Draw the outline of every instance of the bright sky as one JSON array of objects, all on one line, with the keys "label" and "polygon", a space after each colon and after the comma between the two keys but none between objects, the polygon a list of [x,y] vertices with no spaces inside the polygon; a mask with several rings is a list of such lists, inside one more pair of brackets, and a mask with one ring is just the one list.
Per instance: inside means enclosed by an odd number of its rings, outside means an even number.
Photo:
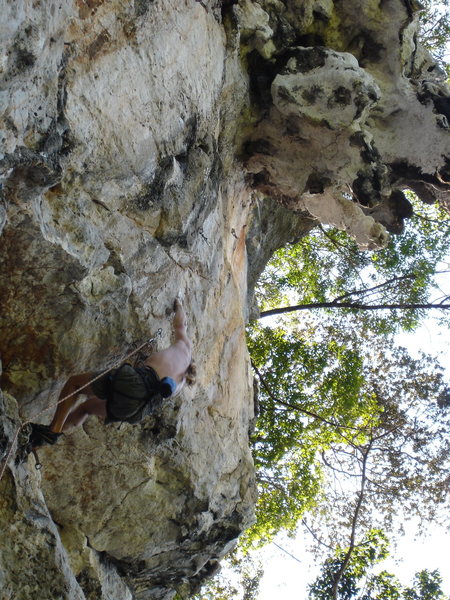
[{"label": "bright sky", "polygon": [[[263,549],[261,554],[265,572],[261,584],[258,600],[307,600],[307,584],[312,582],[320,569],[314,563],[314,557],[307,552],[308,541],[301,536],[296,539],[290,539],[282,535],[276,539],[276,543],[297,558],[299,562],[272,544]],[[450,531],[444,531],[430,524],[427,537],[416,539],[416,527],[412,524],[405,526],[406,531],[405,536],[398,541],[395,557],[381,564],[381,568],[395,574],[403,584],[409,584],[415,573],[425,568],[431,570],[438,569],[444,581],[442,588],[445,593],[450,596]],[[448,378],[450,382],[450,370],[447,357],[450,353],[450,338],[447,329],[438,329],[432,321],[428,320],[413,334],[401,334],[396,338],[399,344],[409,348],[413,356],[418,349],[433,354],[439,353],[441,363],[447,370]]]}]

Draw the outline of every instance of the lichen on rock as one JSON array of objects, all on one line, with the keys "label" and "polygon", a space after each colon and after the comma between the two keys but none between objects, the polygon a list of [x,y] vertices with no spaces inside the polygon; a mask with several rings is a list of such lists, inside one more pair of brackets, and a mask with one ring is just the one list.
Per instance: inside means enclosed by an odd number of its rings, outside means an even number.
[{"label": "lichen on rock", "polygon": [[386,244],[388,232],[399,234],[412,209],[401,190],[414,189],[425,202],[449,202],[449,94],[433,62],[416,41],[417,20],[402,0],[383,5],[367,0],[356,3],[328,0],[154,1],[87,0],[29,3],[2,0],[2,93],[0,174],[1,346],[3,369],[2,453],[7,449],[21,420],[48,423],[61,387],[71,373],[109,369],[158,332],[157,347],[170,345],[170,308],[176,295],[184,296],[198,374],[196,385],[158,408],[138,426],[105,426],[95,417],[40,454],[43,470],[35,472],[34,458],[15,451],[5,470],[0,519],[10,546],[1,552],[0,580],[11,597],[158,599],[190,594],[210,574],[253,519],[256,490],[248,433],[254,417],[251,372],[245,342],[246,319],[257,314],[251,291],[274,250],[300,238],[320,222],[344,229],[363,247],[374,250]]}]

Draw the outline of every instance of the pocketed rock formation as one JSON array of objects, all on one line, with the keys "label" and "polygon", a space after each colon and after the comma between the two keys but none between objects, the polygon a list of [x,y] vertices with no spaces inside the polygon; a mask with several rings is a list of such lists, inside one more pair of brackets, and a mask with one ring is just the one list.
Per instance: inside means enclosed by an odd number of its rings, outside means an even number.
[{"label": "pocketed rock formation", "polygon": [[170,344],[170,308],[176,295],[184,297],[198,374],[196,384],[164,404],[139,425],[105,426],[92,416],[85,425],[39,453],[44,469],[36,471],[34,456],[25,457],[21,449],[28,428],[22,429],[1,482],[0,586],[5,599],[165,599],[188,596],[211,573],[252,520],[256,494],[248,434],[254,418],[251,373],[245,343],[245,324],[251,309],[253,287],[273,250],[302,236],[321,221],[349,231],[363,248],[377,249],[387,242],[387,232],[399,233],[412,208],[401,190],[414,189],[425,202],[449,202],[449,95],[438,68],[417,41],[417,20],[410,1],[269,0],[232,2],[181,0],[69,0],[33,2],[1,1],[2,70],[0,247],[2,380],[0,445],[4,457],[21,421],[49,422],[61,385],[70,374],[113,367],[149,337],[159,349]]}]

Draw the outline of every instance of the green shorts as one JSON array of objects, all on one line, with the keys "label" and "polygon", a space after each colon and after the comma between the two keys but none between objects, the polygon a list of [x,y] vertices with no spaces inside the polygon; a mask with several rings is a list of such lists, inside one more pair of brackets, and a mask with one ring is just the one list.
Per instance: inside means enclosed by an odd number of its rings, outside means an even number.
[{"label": "green shorts", "polygon": [[147,394],[146,387],[141,375],[130,364],[124,364],[124,365],[107,373],[91,385],[93,391],[96,396],[102,399],[107,399],[108,395],[109,383],[111,376],[115,377],[114,390],[119,392],[123,392],[130,396],[139,397],[145,397]]},{"label": "green shorts", "polygon": [[91,385],[94,394],[101,399],[106,399],[106,408],[107,416],[104,423],[124,421],[131,423],[139,422],[146,414],[150,414],[152,408],[156,401],[160,399],[157,386],[160,380],[156,372],[151,367],[146,367],[137,369],[128,364],[124,365],[107,373]]}]

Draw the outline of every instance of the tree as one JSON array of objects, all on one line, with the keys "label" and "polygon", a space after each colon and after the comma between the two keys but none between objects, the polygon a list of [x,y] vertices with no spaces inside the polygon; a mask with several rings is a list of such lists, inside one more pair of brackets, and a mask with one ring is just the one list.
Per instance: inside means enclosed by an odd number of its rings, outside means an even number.
[{"label": "tree", "polygon": [[338,548],[333,556],[326,559],[322,566],[322,570],[320,574],[310,587],[309,600],[448,600],[442,591],[441,587],[442,579],[438,571],[423,570],[416,574],[411,587],[406,587],[402,585],[396,576],[385,571],[374,572],[374,567],[389,556],[389,541],[383,532],[379,530],[370,530],[365,538],[353,551],[345,569],[343,569],[349,550]]},{"label": "tree", "polygon": [[440,574],[437,570],[431,571],[423,570],[415,575],[412,587],[404,589],[404,596],[405,600],[450,600],[441,590],[442,578]]},{"label": "tree", "polygon": [[[249,349],[261,388],[261,411],[254,439],[254,451],[260,489],[258,508],[259,521],[251,534],[258,539],[270,539],[279,526],[292,530],[305,513],[315,506],[324,489],[324,473],[334,466],[328,452],[345,464],[352,458],[355,463],[346,467],[355,470],[364,447],[375,436],[383,440],[384,452],[379,455],[395,463],[395,436],[389,434],[388,418],[393,422],[402,440],[419,435],[410,423],[420,423],[416,416],[420,409],[411,397],[412,388],[425,404],[427,395],[435,399],[429,404],[435,411],[446,406],[447,391],[438,364],[423,356],[422,361],[413,361],[404,350],[396,349],[391,335],[399,329],[414,330],[423,315],[423,306],[430,303],[450,307],[450,294],[442,291],[435,277],[438,270],[449,272],[444,260],[450,248],[450,228],[447,214],[438,207],[424,207],[411,197],[414,207],[413,219],[401,236],[393,238],[385,250],[372,255],[360,251],[344,232],[321,227],[298,243],[279,250],[270,262],[257,287],[256,294],[264,315],[276,312],[276,305],[295,298],[299,301],[295,308],[310,312],[270,328],[254,324],[249,329]],[[411,484],[413,465],[418,473],[420,464],[438,463],[442,457],[412,458],[408,468],[403,464],[404,481],[398,484],[395,498]],[[381,304],[416,305],[414,309],[381,312],[373,307]],[[434,433],[421,424],[423,434],[430,441]],[[319,316],[310,316],[311,308],[325,307]],[[378,380],[377,371],[389,373],[390,379]],[[384,464],[385,471],[393,476],[396,466]],[[412,381],[409,392],[401,382]],[[403,408],[396,400],[400,394],[404,400]],[[422,473],[420,486],[425,486],[425,477]],[[356,310],[363,305],[371,310]],[[386,488],[385,481],[378,491]]]},{"label": "tree", "polygon": [[[450,223],[447,213],[438,207],[421,205],[415,196],[410,193],[409,197],[414,207],[414,213],[401,236],[392,237],[387,248],[372,254],[360,251],[354,241],[344,232],[334,229],[320,227],[296,244],[278,250],[267,266],[256,288],[256,297],[261,310],[261,317],[288,312],[321,308],[327,316],[337,309],[344,315],[365,311],[357,316],[362,326],[369,327],[381,333],[395,331],[399,329],[413,330],[424,316],[427,308],[440,308],[443,314],[450,309],[450,290],[442,290],[439,277],[449,273],[450,269],[447,259],[450,252]],[[335,315],[331,318],[336,320],[341,317]]]},{"label": "tree", "polygon": [[434,0],[421,0],[421,5],[422,9],[419,13],[420,26],[419,33],[420,42],[431,52],[434,57],[444,68],[448,62],[448,42],[450,35],[450,25],[449,8],[450,4],[449,0],[444,0],[437,2]]},{"label": "tree", "polygon": [[[260,388],[261,411],[254,436],[254,453],[260,490],[257,522],[246,538],[251,542],[269,540],[281,527],[293,532],[301,519],[321,544],[331,547],[348,545],[352,552],[363,532],[377,522],[384,528],[392,528],[394,511],[403,506],[409,513],[431,518],[448,499],[448,443],[446,439],[448,390],[437,362],[423,354],[420,359],[412,359],[405,350],[396,347],[393,335],[399,328],[414,330],[423,315],[423,309],[397,311],[387,316],[376,310],[366,311],[344,308],[337,313],[327,307],[320,319],[309,311],[271,327],[254,324],[249,328],[249,347]],[[447,301],[449,294],[441,291],[435,277],[437,271],[449,249],[450,231],[445,213],[433,207],[424,210],[416,206],[412,224],[383,251],[373,255],[360,252],[343,232],[321,228],[297,244],[279,251],[269,264],[257,288],[257,296],[263,308],[270,308],[287,299],[298,298],[301,305],[311,307],[338,299],[356,298],[368,303],[426,304],[433,293],[436,303]]]},{"label": "tree", "polygon": [[239,550],[235,550],[228,555],[220,571],[215,577],[205,582],[200,592],[194,596],[193,600],[257,600],[260,582],[263,572],[263,568],[259,561],[254,561],[250,555]]},{"label": "tree", "polygon": [[[449,502],[449,390],[438,362],[424,354],[415,359],[395,344],[395,334],[399,329],[414,330],[423,317],[426,305],[450,306],[450,291],[442,291],[436,273],[450,270],[445,261],[449,252],[450,230],[446,214],[434,207],[422,209],[415,203],[415,213],[410,226],[383,251],[373,255],[360,252],[342,231],[320,228],[299,243],[280,250],[270,262],[255,292],[265,315],[281,304],[297,300],[297,312],[268,327],[262,322],[249,326],[249,348],[255,373],[260,385],[259,402],[261,409],[253,440],[260,494],[257,509],[257,523],[246,536],[246,545],[268,542],[281,528],[293,533],[300,522],[312,534],[316,549],[343,549],[329,566],[334,568],[332,594],[313,597],[319,599],[353,598],[358,580],[355,562],[362,560],[363,548],[370,548],[368,533],[374,527],[394,532],[398,513],[425,519],[441,519]],[[414,599],[408,587],[401,590],[394,576],[384,572],[371,577],[360,600]],[[401,305],[402,310],[379,310],[379,305]],[[425,589],[432,589],[432,575],[424,574]],[[321,307],[320,317],[312,308]]]},{"label": "tree", "polygon": [[344,331],[315,323],[289,332],[279,329],[255,327],[250,334],[249,345],[257,375],[261,383],[260,400],[261,410],[253,440],[260,492],[257,508],[258,521],[248,535],[250,541],[271,539],[280,528],[293,531],[302,518],[314,535],[329,547],[355,543],[359,530],[369,528],[373,522],[388,529],[392,527],[395,513],[402,507],[411,516],[415,514],[421,518],[436,518],[440,508],[448,502],[449,443],[447,437],[450,414],[438,401],[447,389],[441,367],[430,357],[411,358],[405,349],[398,348],[391,337],[355,336],[355,329],[350,326]]},{"label": "tree", "polygon": [[[259,485],[258,521],[251,531],[251,536],[269,540],[281,527],[293,531],[304,512],[314,505],[322,484],[322,467],[315,457],[339,437],[339,427],[358,419],[360,411],[356,408],[360,381],[361,358],[351,349],[346,349],[334,342],[309,342],[280,330],[256,328],[249,340],[249,346],[261,384],[261,412],[253,439],[255,460]],[[337,428],[331,427],[336,422]]]}]

